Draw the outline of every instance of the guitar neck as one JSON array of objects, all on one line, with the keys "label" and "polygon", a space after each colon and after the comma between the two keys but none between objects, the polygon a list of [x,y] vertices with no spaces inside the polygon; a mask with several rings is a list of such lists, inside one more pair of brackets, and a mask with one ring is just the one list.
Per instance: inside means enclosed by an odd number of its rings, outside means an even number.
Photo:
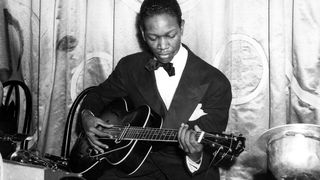
[{"label": "guitar neck", "polygon": [[[111,134],[112,138],[108,137],[108,139],[127,140],[136,140],[153,141],[174,142],[178,142],[178,129],[155,128],[146,127],[146,128],[142,127],[128,126],[115,126],[111,129],[107,129],[109,130],[107,132]],[[234,136],[221,133],[216,133],[212,134],[204,132],[205,131],[199,131],[201,132],[196,132],[196,139],[199,143],[205,141],[209,141],[209,143],[216,142],[220,142],[225,141],[232,140],[236,137]],[[99,138],[102,139],[104,138]]]},{"label": "guitar neck", "polygon": [[[142,127],[126,126],[115,126],[107,131],[112,137],[99,138],[102,139],[114,139],[118,142],[124,140],[134,140],[149,141],[174,142],[178,142],[178,129],[153,128],[147,127],[146,128]],[[201,132],[196,132],[196,139],[199,143],[206,144],[211,145],[209,146],[215,147],[222,148],[225,153],[237,156],[243,151],[245,144],[245,138],[241,136],[234,136],[233,134],[215,133],[207,133],[203,131],[199,131]]]},{"label": "guitar neck", "polygon": [[[110,139],[125,140],[136,140],[151,141],[172,142],[178,142],[178,129],[174,129],[154,128],[148,128],[150,127],[145,128],[141,127],[125,126],[115,126],[110,130],[109,128],[108,132],[109,134],[110,132],[113,137]],[[206,133],[202,131],[203,132],[196,132],[196,138],[198,142],[201,142],[201,140]]]},{"label": "guitar neck", "polygon": [[122,140],[135,140],[154,141],[173,142],[177,142],[178,140],[178,130],[176,129],[168,129],[152,128],[132,127],[120,127],[122,128],[122,132],[120,135],[120,137],[116,137],[117,139]]}]

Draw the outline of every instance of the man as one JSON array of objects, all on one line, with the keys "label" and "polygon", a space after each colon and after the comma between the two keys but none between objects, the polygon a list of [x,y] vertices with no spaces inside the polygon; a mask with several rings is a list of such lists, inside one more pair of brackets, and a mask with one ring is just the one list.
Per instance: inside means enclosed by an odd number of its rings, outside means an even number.
[{"label": "man", "polygon": [[[128,176],[124,171],[116,166],[110,169],[106,169],[101,179],[179,179],[216,180],[220,179],[218,168],[210,165],[213,155],[206,151],[203,144],[197,142],[196,131],[215,132],[221,132],[225,130],[228,119],[228,113],[232,96],[230,83],[221,72],[196,56],[187,46],[181,43],[184,27],[184,22],[181,18],[181,10],[176,0],[145,0],[142,4],[139,15],[139,26],[143,39],[149,48],[150,52],[142,52],[130,55],[121,59],[108,79],[88,94],[82,104],[82,125],[90,144],[99,152],[108,151],[108,144],[104,144],[96,138],[109,136],[108,129],[112,129],[113,125],[98,118],[111,102],[120,97],[129,97],[134,107],[138,107],[147,104],[152,110],[163,118],[162,128],[178,129],[178,144],[164,143],[153,144],[153,148],[142,165],[136,172]],[[165,67],[157,67],[160,65],[168,66],[172,62],[174,69],[169,70],[169,74],[165,71]]]}]

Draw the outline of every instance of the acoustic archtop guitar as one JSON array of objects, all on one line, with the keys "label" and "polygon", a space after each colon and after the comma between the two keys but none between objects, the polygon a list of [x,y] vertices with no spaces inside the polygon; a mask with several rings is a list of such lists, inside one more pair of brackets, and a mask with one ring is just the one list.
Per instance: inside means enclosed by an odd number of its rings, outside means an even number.
[{"label": "acoustic archtop guitar", "polygon": [[[100,137],[99,140],[110,147],[103,153],[97,153],[90,145],[84,133],[81,133],[74,145],[71,151],[69,165],[72,172],[84,174],[90,172],[94,172],[96,167],[105,161],[114,166],[118,166],[129,175],[134,174],[144,162],[146,158],[152,149],[152,142],[156,141],[161,142],[176,143],[178,146],[178,129],[169,129],[161,128],[162,124],[162,118],[151,109],[148,105],[144,105],[134,110],[130,111],[128,107],[128,103],[126,99],[122,98],[114,101],[106,112],[100,118],[108,121],[115,125],[111,128],[105,129],[112,137]],[[245,137],[240,135],[236,136],[232,134],[218,133],[207,133],[202,131],[196,133],[197,141],[203,144],[218,150],[220,155],[226,158],[232,159],[239,156],[239,154],[245,149]]]}]

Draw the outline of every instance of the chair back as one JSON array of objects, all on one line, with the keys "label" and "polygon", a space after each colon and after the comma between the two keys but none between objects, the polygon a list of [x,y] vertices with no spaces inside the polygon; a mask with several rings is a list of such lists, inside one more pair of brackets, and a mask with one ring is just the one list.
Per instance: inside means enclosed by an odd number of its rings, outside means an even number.
[{"label": "chair back", "polygon": [[[3,96],[1,102],[2,105],[0,109],[0,131],[2,134],[13,135],[17,134],[30,135],[31,120],[32,112],[32,100],[31,93],[28,87],[24,82],[16,80],[10,80],[3,83]],[[20,143],[21,149],[27,149],[27,142]]]},{"label": "chair back", "polygon": [[73,127],[77,127],[76,125],[77,121],[74,121],[75,119],[78,120],[79,116],[79,109],[83,99],[84,99],[89,92],[91,90],[96,86],[91,86],[82,91],[77,97],[74,102],[73,102],[68,114],[65,127],[63,139],[62,144],[61,153],[61,157],[68,159],[69,157],[70,152],[70,148],[72,141],[73,138],[72,137]]}]

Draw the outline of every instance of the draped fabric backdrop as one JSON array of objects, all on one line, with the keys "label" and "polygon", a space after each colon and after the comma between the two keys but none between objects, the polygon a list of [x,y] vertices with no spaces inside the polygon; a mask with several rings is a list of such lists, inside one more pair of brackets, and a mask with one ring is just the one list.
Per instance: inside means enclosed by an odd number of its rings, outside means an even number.
[{"label": "draped fabric backdrop", "polygon": [[[183,42],[202,58],[225,73],[232,85],[233,97],[227,132],[244,135],[247,139],[246,150],[240,156],[234,166],[227,170],[222,169],[222,179],[236,179],[242,180],[259,179],[258,174],[266,172],[266,155],[258,150],[256,141],[262,133],[272,127],[284,124],[297,123],[320,124],[320,12],[320,1],[316,0],[179,0],[186,23]],[[0,0],[0,72],[1,80],[16,79],[25,81],[32,91],[33,99],[33,131],[37,136],[36,147],[40,152],[59,155],[64,127],[68,111],[74,99],[84,88],[98,84],[108,77],[121,57],[140,50],[135,21],[142,0]]]}]

